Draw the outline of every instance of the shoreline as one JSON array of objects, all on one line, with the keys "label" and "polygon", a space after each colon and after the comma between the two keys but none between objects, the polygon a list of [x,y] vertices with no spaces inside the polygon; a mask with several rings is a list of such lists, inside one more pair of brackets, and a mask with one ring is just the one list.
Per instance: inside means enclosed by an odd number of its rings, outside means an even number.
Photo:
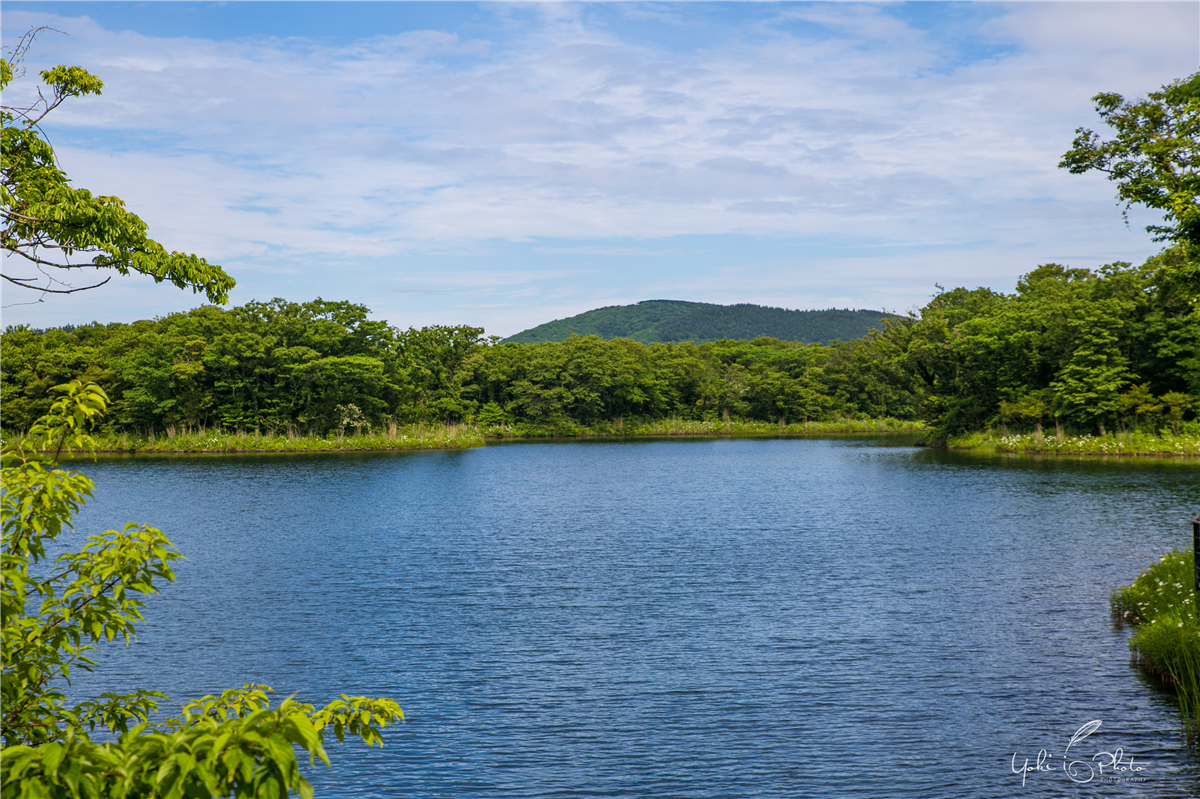
[{"label": "shoreline", "polygon": [[1012,455],[1027,456],[1031,455],[1068,457],[1129,458],[1175,458],[1179,459],[1200,458],[1200,451],[1190,452],[1131,451],[1113,452],[1099,452],[1076,450],[1036,450],[988,449],[965,446],[944,446],[943,449],[961,452],[973,452],[983,454]]},{"label": "shoreline", "polygon": [[[770,423],[734,423],[728,427],[699,423],[677,426],[647,425],[625,430],[595,426],[574,428],[527,426],[481,429],[475,426],[461,425],[419,430],[402,434],[379,434],[333,438],[270,436],[231,433],[160,437],[151,440],[127,435],[98,435],[94,452],[98,455],[208,455],[291,454],[351,452],[390,452],[473,449],[491,444],[559,440],[615,440],[670,438],[780,438],[837,435],[918,435],[925,430],[872,422],[851,424],[811,423],[804,428],[786,427],[782,430]],[[88,457],[89,451],[63,452],[63,458]]]},{"label": "shoreline", "polygon": [[[472,449],[504,442],[645,440],[649,439],[790,438],[854,435],[916,436],[929,433],[920,423],[892,419],[802,423],[782,426],[775,423],[719,420],[696,421],[672,419],[649,422],[545,425],[512,424],[483,427],[473,424],[394,427],[385,432],[329,437],[199,432],[154,435],[153,439],[129,434],[95,434],[97,455],[125,455],[154,454],[187,456],[231,454],[288,454],[354,452],[448,451]],[[1200,436],[1186,435],[1151,436],[1143,434],[1112,436],[1072,436],[1061,439],[1030,435],[1002,437],[991,431],[937,441],[917,440],[916,446],[966,453],[1005,456],[1093,457],[1127,459],[1200,459]],[[63,457],[82,457],[89,453],[76,451]]]}]

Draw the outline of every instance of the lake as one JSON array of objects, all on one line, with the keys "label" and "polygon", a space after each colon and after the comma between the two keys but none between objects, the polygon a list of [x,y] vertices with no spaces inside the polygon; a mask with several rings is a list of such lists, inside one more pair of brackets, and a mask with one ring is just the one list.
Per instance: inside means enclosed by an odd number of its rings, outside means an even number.
[{"label": "lake", "polygon": [[[79,518],[86,533],[136,520],[161,527],[189,559],[177,567],[178,582],[151,599],[138,643],[105,648],[99,671],[76,681],[78,694],[146,686],[182,699],[254,681],[320,705],[344,693],[395,696],[409,720],[386,733],[384,749],[331,745],[334,771],[313,770],[318,797],[915,797],[1200,796],[1200,758],[1182,747],[1174,705],[1130,666],[1126,634],[1109,620],[1108,595],[1169,549],[1191,544],[1190,518],[1200,506],[1200,463],[986,456],[914,448],[909,437],[836,438],[510,443],[457,452],[104,459],[79,466],[97,482],[97,498]],[[1075,782],[1061,769],[1076,760],[1092,767],[1091,781]],[[1072,735],[1093,720],[1102,724],[1066,751]],[[1097,769],[1114,760],[1127,770]]]}]

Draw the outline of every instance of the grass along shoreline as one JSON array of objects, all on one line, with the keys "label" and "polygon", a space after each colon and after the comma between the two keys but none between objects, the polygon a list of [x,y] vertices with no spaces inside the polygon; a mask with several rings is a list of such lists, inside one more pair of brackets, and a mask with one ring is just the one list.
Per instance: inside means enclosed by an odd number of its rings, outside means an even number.
[{"label": "grass along shoreline", "polygon": [[[522,422],[492,425],[474,423],[390,425],[385,429],[331,433],[325,436],[301,435],[296,432],[276,432],[211,430],[157,431],[152,435],[127,432],[94,432],[97,453],[136,453],[211,454],[458,449],[481,447],[488,441],[556,438],[763,437],[869,433],[922,433],[928,430],[924,422],[893,419],[846,419],[785,424],[733,419],[691,420],[668,418],[655,420],[614,420],[586,425],[569,420],[543,424]],[[988,453],[1043,454],[1143,457],[1200,457],[1200,435],[1190,431],[1179,434],[1116,433],[1103,436],[1047,436],[1037,433],[1005,435],[993,430],[950,438],[943,443],[947,448]]]},{"label": "grass along shoreline", "polygon": [[373,432],[334,434],[324,437],[283,433],[239,432],[219,430],[204,430],[163,433],[153,435],[109,432],[92,433],[97,453],[123,453],[228,454],[266,452],[300,452],[459,449],[482,446],[485,440],[475,425],[412,425]]},{"label": "grass along shoreline", "polygon": [[1165,430],[1158,435],[1142,432],[1126,432],[1110,433],[1102,436],[1086,435],[1046,435],[1040,432],[1012,434],[1006,435],[993,429],[947,439],[946,446],[952,449],[964,449],[982,452],[1080,455],[1101,456],[1123,456],[1200,457],[1200,432],[1187,431],[1176,434]]},{"label": "grass along shoreline", "polygon": [[1132,624],[1135,628],[1129,642],[1132,657],[1144,671],[1175,693],[1181,714],[1181,722],[1189,745],[1200,746],[1200,623],[1197,611],[1198,598],[1194,590],[1194,554],[1187,550],[1176,550],[1168,554],[1137,577],[1132,584],[1114,591],[1110,604],[1117,624]]},{"label": "grass along shoreline", "polygon": [[876,419],[849,419],[802,422],[787,424],[732,419],[690,420],[671,417],[657,420],[614,420],[586,425],[567,420],[550,424],[516,423],[483,427],[484,436],[491,439],[556,438],[596,438],[698,436],[708,437],[725,436],[747,437],[762,436],[835,434],[840,433],[913,433],[926,431],[925,423],[890,418]]},{"label": "grass along shoreline", "polygon": [[160,431],[152,435],[127,432],[97,432],[92,434],[97,453],[120,454],[152,453],[173,454],[215,454],[462,449],[484,446],[487,440],[510,440],[552,438],[597,438],[699,436],[709,437],[732,436],[738,437],[854,433],[911,433],[925,431],[921,423],[890,419],[825,421],[781,425],[774,423],[738,420],[697,421],[670,418],[661,420],[613,421],[590,425],[582,425],[569,421],[552,424],[519,423],[502,425],[467,424],[390,426],[386,429],[316,436],[277,432],[209,430]]}]

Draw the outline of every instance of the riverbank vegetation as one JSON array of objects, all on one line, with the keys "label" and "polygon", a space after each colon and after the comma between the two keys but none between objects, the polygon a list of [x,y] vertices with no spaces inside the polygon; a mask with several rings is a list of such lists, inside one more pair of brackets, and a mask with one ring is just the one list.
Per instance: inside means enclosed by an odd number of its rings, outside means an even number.
[{"label": "riverbank vegetation", "polygon": [[1184,550],[1178,550],[1168,554],[1137,577],[1133,583],[1114,592],[1111,605],[1116,622],[1136,625],[1129,644],[1135,660],[1149,674],[1174,692],[1178,700],[1186,734],[1191,745],[1200,744],[1200,624],[1197,613],[1197,598],[1194,588],[1194,553]]},{"label": "riverbank vegetation", "polygon": [[1188,425],[1189,432],[1174,433],[1164,429],[1159,436],[1139,430],[1110,433],[1103,435],[1047,435],[1041,432],[1004,434],[994,429],[950,438],[947,443],[950,448],[1000,453],[1062,454],[1102,456],[1144,456],[1149,455],[1187,457],[1200,455],[1200,432],[1195,431],[1195,425]]},{"label": "riverbank vegetation", "polygon": [[[891,419],[845,420],[826,422],[814,421],[783,425],[743,420],[686,420],[673,417],[660,420],[599,423],[585,426],[572,423],[548,424],[523,423],[483,426],[473,423],[390,425],[385,430],[343,430],[322,436],[300,435],[294,430],[280,432],[171,429],[155,434],[111,430],[93,435],[96,453],[213,454],[462,449],[484,446],[487,439],[667,437],[712,437],[716,436],[757,437],[905,432],[918,433],[925,430],[921,422]],[[28,436],[16,436],[13,442],[18,445],[28,441]]]},{"label": "riverbank vegetation", "polygon": [[677,416],[664,419],[607,421],[584,426],[572,423],[558,424],[510,423],[483,427],[482,432],[488,438],[604,437],[709,437],[713,436],[764,437],[869,433],[924,432],[923,422],[890,418],[872,419],[844,419],[829,421],[813,421],[781,424],[742,419],[684,419]]},{"label": "riverbank vegetation", "polygon": [[151,435],[135,432],[110,430],[93,436],[96,451],[114,453],[224,453],[397,450],[459,449],[483,446],[484,437],[478,427],[472,424],[415,424],[406,426],[391,425],[386,429],[371,431],[350,429],[331,433],[325,436],[303,436],[294,431],[236,431],[197,429],[171,429]]},{"label": "riverbank vegetation", "polygon": [[79,374],[99,384],[116,400],[104,434],[178,435],[185,430],[256,432],[267,437],[292,431],[292,438],[371,433],[407,425],[476,424],[486,430],[663,432],[687,421],[699,432],[793,430],[821,421],[830,429],[854,430],[877,426],[871,419],[893,417],[919,427],[910,399],[877,382],[855,360],[855,344],[824,347],[767,339],[672,345],[581,337],[545,344],[498,344],[474,327],[434,327],[403,331],[369,319],[366,307],[340,302],[293,303],[278,300],[225,310],[211,306],[150,321],[38,331],[11,327],[2,338],[2,418],[5,431],[21,431],[49,404],[49,389]]},{"label": "riverbank vegetation", "polygon": [[[1200,316],[1163,264],[1197,256],[1187,245],[1179,245],[1137,266],[1119,262],[1094,271],[1047,264],[1023,277],[1012,295],[981,288],[943,291],[917,312],[887,319],[882,329],[864,338],[825,346],[767,339],[651,345],[576,335],[563,342],[506,345],[469,326],[402,329],[369,318],[368,308],[345,302],[257,302],[229,309],[211,306],[131,324],[88,325],[44,330],[10,326],[0,340],[0,421],[7,436],[23,431],[50,406],[50,388],[80,376],[98,383],[115,401],[99,436],[103,449],[237,449],[398,448],[396,430],[412,429],[465,446],[471,436],[764,434],[928,429],[931,441],[982,450],[1059,453],[1196,455],[1200,450]],[[432,433],[450,424],[457,432]]]}]

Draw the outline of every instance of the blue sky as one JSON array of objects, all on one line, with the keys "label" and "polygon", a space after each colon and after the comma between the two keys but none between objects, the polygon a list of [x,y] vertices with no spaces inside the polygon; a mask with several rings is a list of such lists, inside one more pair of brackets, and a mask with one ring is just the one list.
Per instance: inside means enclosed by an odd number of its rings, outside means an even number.
[{"label": "blue sky", "polygon": [[[102,97],[73,100],[56,111],[45,127],[69,176],[81,187],[122,197],[164,245],[220,262],[239,282],[230,299],[348,299],[396,325],[475,324],[499,336],[601,306],[659,298],[803,308],[851,307],[902,311],[922,305],[940,284],[1012,290],[1018,276],[1045,262],[1091,267],[1116,260],[1138,261],[1159,250],[1142,228],[1156,219],[1140,211],[1124,226],[1110,185],[1099,175],[1073,176],[1055,167],[1078,126],[1100,127],[1089,98],[1102,90],[1138,96],[1195,71],[1200,55],[1200,5],[1189,3],[544,3],[9,3],[4,7],[4,44],[39,24],[65,32],[40,35],[26,62],[30,74],[58,62],[84,66],[106,81]],[[132,277],[86,292],[30,305],[14,290],[4,291],[4,323],[40,326],[152,317],[198,305],[196,295]],[[5,93],[12,104],[37,86],[29,76]]]}]

